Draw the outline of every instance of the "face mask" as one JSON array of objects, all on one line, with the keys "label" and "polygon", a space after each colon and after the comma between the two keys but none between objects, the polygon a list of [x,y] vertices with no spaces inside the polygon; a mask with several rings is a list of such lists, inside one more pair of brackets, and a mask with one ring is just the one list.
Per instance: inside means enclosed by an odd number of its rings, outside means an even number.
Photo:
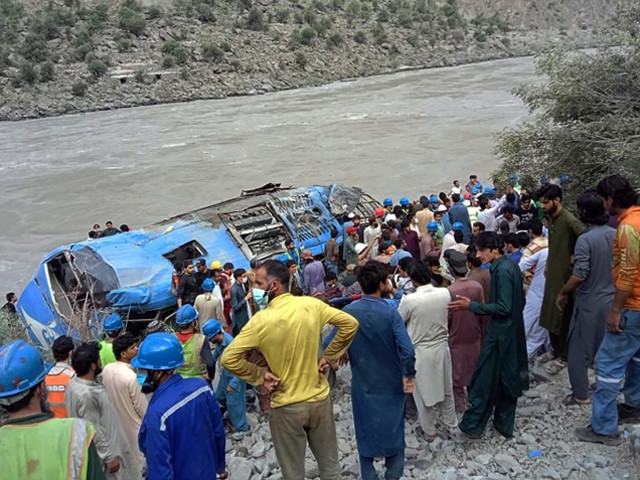
[{"label": "face mask", "polygon": [[143,386],[146,379],[147,378],[145,374],[140,372],[136,372],[136,378],[139,385]]},{"label": "face mask", "polygon": [[142,393],[147,394],[155,392],[159,387],[160,386],[159,382],[157,378],[152,378],[148,373],[142,384],[142,388],[141,389]]},{"label": "face mask", "polygon": [[241,280],[241,283],[246,284],[248,280],[248,278],[247,277],[243,277]]},{"label": "face mask", "polygon": [[270,295],[272,286],[271,285],[267,291],[254,287],[252,293],[254,299],[257,304],[262,311],[267,306],[270,300]]}]

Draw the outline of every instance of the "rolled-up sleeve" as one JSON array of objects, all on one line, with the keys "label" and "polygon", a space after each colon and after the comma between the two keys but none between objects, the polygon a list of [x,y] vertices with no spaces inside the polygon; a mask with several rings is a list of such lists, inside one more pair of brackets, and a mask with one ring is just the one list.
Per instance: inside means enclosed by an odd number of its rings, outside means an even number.
[{"label": "rolled-up sleeve", "polygon": [[585,235],[581,235],[577,240],[574,252],[574,260],[573,275],[580,278],[585,279],[589,277],[591,266],[591,249],[590,240]]}]

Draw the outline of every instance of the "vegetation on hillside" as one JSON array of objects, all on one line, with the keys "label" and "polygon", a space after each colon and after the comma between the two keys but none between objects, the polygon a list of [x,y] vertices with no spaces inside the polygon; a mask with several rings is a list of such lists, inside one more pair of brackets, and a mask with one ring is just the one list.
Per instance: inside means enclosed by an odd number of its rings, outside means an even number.
[{"label": "vegetation on hillside", "polygon": [[530,121],[520,126],[507,129],[498,136],[497,152],[502,160],[501,167],[493,174],[497,184],[506,184],[510,174],[517,174],[522,185],[536,186],[545,178],[557,178],[567,175],[571,178],[565,188],[571,204],[577,195],[606,175],[619,173],[631,179],[636,185],[640,186],[640,3],[630,2],[619,8],[617,28],[611,40],[613,47],[600,49],[596,52],[573,52],[557,48],[537,59],[537,72],[543,80],[540,84],[523,86],[514,93],[525,102],[533,116]]}]

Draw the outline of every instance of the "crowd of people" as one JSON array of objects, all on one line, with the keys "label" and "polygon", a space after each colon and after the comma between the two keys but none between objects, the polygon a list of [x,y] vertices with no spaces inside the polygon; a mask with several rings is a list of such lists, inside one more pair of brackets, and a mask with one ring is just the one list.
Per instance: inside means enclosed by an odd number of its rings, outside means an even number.
[{"label": "crowd of people", "polygon": [[[285,243],[284,261],[251,259],[249,270],[203,259],[175,263],[170,286],[178,308],[172,319],[173,333],[157,320],[137,339],[116,312],[103,319],[103,342],[75,345],[71,337],[58,337],[52,344],[56,365],[48,366],[37,350],[21,340],[0,347],[0,403],[10,417],[0,429],[0,461],[10,478],[54,478],[49,472],[61,472],[72,478],[165,479],[226,478],[225,443],[228,435],[237,440],[252,429],[247,419],[248,397],[268,416],[274,449],[284,480],[304,479],[306,445],[310,446],[323,480],[341,478],[334,415],[327,374],[347,364],[351,370],[351,402],[362,479],[379,479],[373,459],[384,458],[385,479],[401,479],[404,467],[406,401],[414,401],[418,416],[417,437],[428,443],[445,436],[461,442],[481,438],[488,427],[507,438],[514,436],[518,397],[529,387],[532,363],[542,364],[550,376],[568,368],[571,394],[559,400],[566,406],[592,404],[591,423],[574,431],[579,440],[614,446],[621,443],[617,422],[640,422],[640,210],[637,193],[625,178],[613,174],[579,196],[573,214],[564,206],[562,186],[550,183],[529,190],[515,182],[501,192],[482,185],[474,174],[463,188],[456,179],[450,191],[410,200],[386,198],[369,219],[350,216],[331,236],[320,259],[290,238]],[[595,369],[595,385],[589,385],[589,369]],[[52,442],[37,442],[45,434]],[[616,403],[621,390],[625,403]]]},{"label": "crowd of people", "polygon": [[130,228],[127,224],[123,224],[118,228],[116,228],[111,220],[107,220],[106,223],[106,228],[102,229],[100,224],[94,224],[91,230],[88,232],[87,237],[88,240],[94,240],[102,237],[106,237],[115,235],[120,233],[129,232]]}]

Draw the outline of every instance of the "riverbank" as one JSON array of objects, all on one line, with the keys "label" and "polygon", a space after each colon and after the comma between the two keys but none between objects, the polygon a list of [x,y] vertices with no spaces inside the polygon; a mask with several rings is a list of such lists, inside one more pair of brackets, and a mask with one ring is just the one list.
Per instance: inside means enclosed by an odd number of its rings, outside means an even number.
[{"label": "riverbank", "polygon": [[384,0],[371,5],[353,0],[348,3],[337,0],[327,3],[315,1],[304,5],[287,1],[238,10],[230,8],[229,2],[212,6],[204,0],[193,0],[188,5],[184,2],[144,8],[131,1],[111,5],[95,4],[89,7],[57,6],[45,12],[27,7],[13,23],[14,35],[0,52],[0,120],[18,120],[100,110],[257,94],[325,84],[336,81],[412,69],[442,67],[532,54],[559,43],[571,48],[581,48],[602,42],[598,28],[606,23],[605,17],[584,22],[557,12],[558,21],[539,20],[520,22],[506,12],[488,10],[470,13],[452,1],[439,5],[434,2],[417,2],[414,6],[399,0]]}]

